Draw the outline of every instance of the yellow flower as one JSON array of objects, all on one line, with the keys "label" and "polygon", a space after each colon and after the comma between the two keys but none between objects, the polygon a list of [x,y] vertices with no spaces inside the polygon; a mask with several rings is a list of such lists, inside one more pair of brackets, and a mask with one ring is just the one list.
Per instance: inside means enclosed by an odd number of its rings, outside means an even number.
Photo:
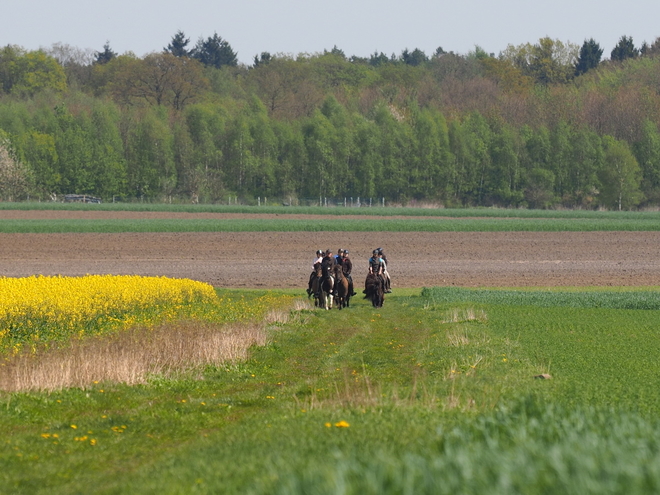
[{"label": "yellow flower", "polygon": [[323,425],[326,425],[324,426],[328,428],[332,427],[332,424],[329,422],[327,422]]},{"label": "yellow flower", "polygon": [[351,425],[349,423],[343,420],[336,423],[335,422],[335,427],[340,428],[347,428]]},{"label": "yellow flower", "polygon": [[73,424],[69,426],[73,429],[77,429],[77,425]]}]

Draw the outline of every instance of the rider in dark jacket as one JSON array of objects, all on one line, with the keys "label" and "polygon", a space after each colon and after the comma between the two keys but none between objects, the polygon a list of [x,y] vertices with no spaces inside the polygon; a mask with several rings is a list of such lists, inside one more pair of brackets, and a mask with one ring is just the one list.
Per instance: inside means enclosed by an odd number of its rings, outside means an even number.
[{"label": "rider in dark jacket", "polygon": [[[344,275],[349,281],[349,285],[352,289],[353,285],[353,282],[351,274],[352,270],[352,261],[349,257],[349,250],[343,250],[342,257],[342,271]],[[351,297],[357,294],[352,290]]]},{"label": "rider in dark jacket", "polygon": [[316,277],[317,269],[316,271],[317,265],[321,263],[323,259],[323,251],[319,249],[316,252],[316,256],[313,262],[312,269],[309,279],[307,292],[309,296],[312,294],[312,290],[313,282]]},{"label": "rider in dark jacket", "polygon": [[384,265],[383,272],[383,276],[385,283],[385,293],[391,293],[391,280],[390,275],[388,269],[388,263],[387,258],[382,248],[378,247],[377,250],[380,257],[383,261]]}]

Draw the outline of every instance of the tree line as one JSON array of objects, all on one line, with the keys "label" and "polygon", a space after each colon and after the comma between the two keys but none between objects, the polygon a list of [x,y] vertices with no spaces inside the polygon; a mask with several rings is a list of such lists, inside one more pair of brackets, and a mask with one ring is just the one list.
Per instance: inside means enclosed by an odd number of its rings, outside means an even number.
[{"label": "tree line", "polygon": [[450,206],[555,207],[627,209],[660,205],[660,40],[636,48],[631,38],[623,36],[606,61],[598,43],[590,38],[581,46],[544,37],[534,44],[511,46],[496,56],[478,48],[463,56],[439,48],[430,57],[417,48],[389,56],[377,52],[368,57],[347,56],[337,47],[323,53],[292,55],[260,53],[249,67],[240,63],[230,44],[215,34],[190,47],[190,39],[180,30],[161,51],[138,57],[131,53],[117,55],[107,43],[98,53],[58,44],[47,50],[30,51],[11,45],[0,49],[0,197],[4,200],[45,199],[72,192],[122,200],[225,202],[229,196],[253,203],[258,198],[384,198],[389,204],[428,201]]}]

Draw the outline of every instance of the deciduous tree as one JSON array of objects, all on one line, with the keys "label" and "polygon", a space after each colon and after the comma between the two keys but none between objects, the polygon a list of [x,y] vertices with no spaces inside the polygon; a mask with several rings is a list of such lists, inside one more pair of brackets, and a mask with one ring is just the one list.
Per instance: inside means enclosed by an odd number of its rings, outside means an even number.
[{"label": "deciduous tree", "polygon": [[601,192],[600,198],[603,204],[608,207],[620,210],[637,206],[642,201],[643,196],[640,190],[641,174],[640,168],[628,145],[610,136],[604,136],[603,141],[605,154],[603,166],[600,172]]}]

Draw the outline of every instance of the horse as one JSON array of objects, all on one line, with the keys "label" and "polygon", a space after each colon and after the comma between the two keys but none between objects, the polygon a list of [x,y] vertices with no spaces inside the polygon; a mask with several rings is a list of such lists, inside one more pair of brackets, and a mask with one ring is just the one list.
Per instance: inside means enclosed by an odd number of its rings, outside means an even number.
[{"label": "horse", "polygon": [[333,300],[332,292],[334,287],[334,279],[329,272],[328,274],[320,279],[318,294],[319,304],[320,307],[324,307],[327,311],[332,308]]},{"label": "horse", "polygon": [[348,307],[350,298],[350,290],[349,283],[348,279],[344,276],[341,264],[334,267],[335,283],[334,298],[338,308],[340,310],[344,307]]},{"label": "horse", "polygon": [[314,296],[314,303],[317,308],[321,306],[320,300],[321,302],[320,288],[322,276],[321,264],[319,262],[315,267],[315,276],[312,282],[311,291],[308,297]]},{"label": "horse", "polygon": [[369,273],[366,278],[365,282],[364,299],[368,299],[371,300],[372,304],[376,309],[382,307],[384,300],[384,292],[383,288],[382,279],[377,274]]}]

